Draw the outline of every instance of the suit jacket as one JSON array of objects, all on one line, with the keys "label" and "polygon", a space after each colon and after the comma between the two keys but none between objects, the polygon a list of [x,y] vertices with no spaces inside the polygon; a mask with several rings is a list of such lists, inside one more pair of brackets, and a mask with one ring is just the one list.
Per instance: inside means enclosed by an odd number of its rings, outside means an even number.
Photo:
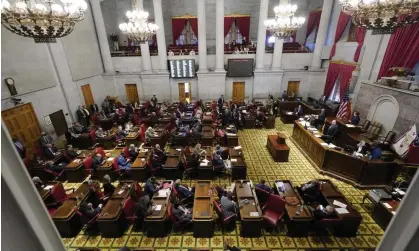
[{"label": "suit jacket", "polygon": [[115,187],[110,183],[105,183],[103,186],[104,191],[104,195],[109,195],[113,194],[114,190],[115,192]]},{"label": "suit jacket", "polygon": [[70,151],[66,150],[66,154],[72,159],[76,158],[78,155],[76,151],[72,150]]},{"label": "suit jacket", "polygon": [[97,104],[92,104],[90,107],[91,111],[94,113],[95,113],[99,112],[99,108],[98,108]]},{"label": "suit jacket", "polygon": [[26,157],[26,149],[20,141],[15,141],[17,142],[14,142],[15,147],[22,159]]},{"label": "suit jacket", "polygon": [[144,188],[145,193],[151,197],[153,196],[153,195],[157,190],[157,189],[153,183],[149,180],[147,180],[147,181]]},{"label": "suit jacket", "polygon": [[255,187],[266,191],[267,192],[272,193],[273,191],[270,187],[264,184],[256,184]]},{"label": "suit jacket", "polygon": [[218,99],[218,103],[217,101],[218,106],[222,106],[224,103],[224,98],[219,97],[221,98]]},{"label": "suit jacket", "polygon": [[328,136],[335,137],[339,131],[339,127],[336,125],[331,125],[328,130],[327,133]]},{"label": "suit jacket", "polygon": [[335,216],[335,214],[334,213],[330,214],[326,214],[323,210],[317,209],[316,209],[313,214],[314,214],[315,219],[320,220],[326,218],[331,218]]},{"label": "suit jacket", "polygon": [[48,143],[52,144],[54,143],[52,137],[48,135],[42,136],[41,134],[40,141],[41,145],[45,148]]},{"label": "suit jacket", "polygon": [[227,217],[231,215],[236,214],[238,210],[237,205],[234,201],[232,201],[225,196],[222,196],[220,201],[222,209],[224,214],[226,218]]},{"label": "suit jacket", "polygon": [[176,185],[176,188],[179,193],[180,194],[182,198],[186,198],[192,195],[192,192],[184,186],[182,185]]},{"label": "suit jacket", "polygon": [[301,108],[297,107],[294,112],[295,113],[298,115],[303,115],[303,110],[301,106]]},{"label": "suit jacket", "polygon": [[51,148],[45,148],[45,155],[47,159],[54,159],[55,157],[55,155],[53,155],[57,152]]},{"label": "suit jacket", "polygon": [[351,123],[353,125],[358,125],[360,121],[360,117],[358,116],[354,116],[353,118],[352,116]]},{"label": "suit jacket", "polygon": [[97,168],[101,166],[101,162],[104,160],[102,158],[98,159],[96,158],[97,157],[93,158],[92,164],[92,168],[95,172],[97,169]]}]

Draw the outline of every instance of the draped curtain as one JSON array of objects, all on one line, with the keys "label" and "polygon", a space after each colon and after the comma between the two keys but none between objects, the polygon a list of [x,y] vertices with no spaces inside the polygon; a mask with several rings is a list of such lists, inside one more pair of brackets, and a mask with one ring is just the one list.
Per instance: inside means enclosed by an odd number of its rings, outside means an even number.
[{"label": "draped curtain", "polygon": [[192,30],[194,33],[197,38],[198,36],[198,19],[196,18],[190,18],[189,20]]},{"label": "draped curtain", "polygon": [[332,47],[330,55],[330,59],[335,55],[336,49],[336,43],[339,41],[343,34],[345,30],[350,19],[350,16],[342,12],[340,12],[340,13],[336,30],[333,47]]},{"label": "draped curtain", "polygon": [[364,42],[366,31],[366,29],[362,27],[356,27],[355,33],[355,37],[358,44],[358,45],[355,52],[354,57],[354,61],[357,62],[358,62],[361,50]]},{"label": "draped curtain", "polygon": [[328,70],[325,87],[324,91],[324,95],[328,98],[331,94],[335,85],[336,81],[340,75],[340,81],[339,92],[340,100],[343,100],[345,91],[350,82],[350,81],[352,77],[352,73],[355,69],[356,67],[355,65],[347,64],[335,63],[331,62]]},{"label": "draped curtain", "polygon": [[324,94],[328,98],[331,94],[337,79],[338,79],[340,73],[339,64],[331,63],[329,65],[326,81],[325,85]]},{"label": "draped curtain", "polygon": [[355,69],[356,68],[355,65],[339,64],[339,69],[341,78],[340,79],[340,93],[339,91],[340,96],[340,100],[343,100],[344,98],[345,91],[347,88],[349,84],[352,77],[352,73]]},{"label": "draped curtain", "polygon": [[226,37],[229,32],[230,29],[233,23],[235,18],[233,17],[224,17],[224,37]]},{"label": "draped curtain", "polygon": [[306,36],[306,40],[313,31],[318,28],[320,21],[322,11],[320,10],[318,11],[310,12],[309,17],[307,23],[307,29]]},{"label": "draped curtain", "polygon": [[380,70],[378,75],[378,79],[384,76],[389,76],[390,72],[389,69],[393,67],[404,67],[412,69],[416,64],[419,60],[419,23],[414,24],[399,28],[391,35],[386,52],[384,56]]},{"label": "draped curtain", "polygon": [[241,34],[243,36],[241,37],[246,37],[246,41],[251,41],[249,40],[250,28],[250,16],[245,16],[247,17],[237,17],[235,18]]},{"label": "draped curtain", "polygon": [[182,32],[185,27],[187,20],[188,19],[172,19],[172,28],[173,40],[173,44],[176,44],[176,40],[179,38],[182,33]]}]

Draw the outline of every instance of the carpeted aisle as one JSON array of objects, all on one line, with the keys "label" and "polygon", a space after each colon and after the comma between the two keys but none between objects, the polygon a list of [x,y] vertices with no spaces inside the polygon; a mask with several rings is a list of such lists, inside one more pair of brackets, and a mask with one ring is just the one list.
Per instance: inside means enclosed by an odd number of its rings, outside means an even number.
[{"label": "carpeted aisle", "polygon": [[[376,247],[384,232],[374,221],[369,214],[370,204],[362,204],[362,199],[366,191],[357,189],[350,185],[327,176],[320,175],[290,139],[286,141],[291,149],[288,163],[275,163],[266,148],[266,135],[274,134],[278,131],[283,131],[290,137],[292,133],[292,125],[285,125],[277,118],[276,123],[276,129],[252,129],[239,132],[239,143],[243,147],[247,165],[249,178],[256,184],[261,177],[273,185],[273,181],[277,179],[290,179],[295,185],[307,182],[315,178],[327,178],[332,180],[346,197],[362,215],[363,219],[356,237],[350,238],[336,238],[330,235],[320,236],[310,236],[306,238],[292,238],[286,236],[286,228],[280,233],[266,233],[260,238],[243,238],[239,236],[239,225],[234,232],[223,233],[217,229],[213,238],[194,238],[191,232],[182,233],[173,231],[167,238],[148,238],[141,232],[133,232],[130,227],[122,238],[101,238],[101,236],[91,237],[81,234],[74,238],[64,238],[63,242],[68,249],[74,251],[79,247],[98,247],[102,250],[111,251],[117,251],[119,247],[125,246],[132,247],[154,247],[157,251],[180,250],[186,250],[191,247],[210,247],[217,251],[222,251],[223,242],[237,246],[245,250],[252,247],[268,247],[274,250],[304,250],[314,248],[334,249],[355,247],[359,250],[364,250]],[[229,178],[221,178],[212,180],[216,184],[231,184]],[[78,187],[79,183],[65,183],[66,188]],[[189,185],[195,184],[195,180],[182,181]]]}]

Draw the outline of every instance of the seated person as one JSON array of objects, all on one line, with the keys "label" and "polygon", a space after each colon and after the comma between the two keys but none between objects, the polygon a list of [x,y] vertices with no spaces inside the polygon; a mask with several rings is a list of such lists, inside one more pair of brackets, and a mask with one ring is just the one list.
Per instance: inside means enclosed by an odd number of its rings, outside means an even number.
[{"label": "seated person", "polygon": [[271,189],[268,185],[264,184],[267,182],[263,179],[261,179],[259,184],[256,184],[255,187],[263,190],[269,193],[272,193],[273,192],[272,187]]},{"label": "seated person", "polygon": [[321,111],[321,112],[318,116],[317,120],[315,120],[314,126],[317,128],[322,127],[324,125],[326,116],[326,110],[323,108]]},{"label": "seated person", "polygon": [[190,168],[197,168],[200,164],[200,155],[199,155],[194,152],[190,155],[189,154],[188,161],[187,159],[188,163],[188,164]]},{"label": "seated person", "polygon": [[140,198],[138,203],[136,205],[136,213],[135,211],[136,219],[136,225],[139,226],[140,226],[146,217],[152,214],[153,209],[152,206],[153,204],[149,196],[150,195],[145,195]]},{"label": "seated person", "polygon": [[76,158],[78,156],[77,152],[73,149],[72,145],[68,145],[67,148],[67,150],[65,152],[68,157],[72,160]]},{"label": "seated person", "polygon": [[153,150],[153,154],[156,154],[158,156],[159,160],[161,163],[165,163],[165,162],[167,158],[167,156],[166,152],[164,152],[161,148],[159,144],[156,144],[154,149]]},{"label": "seated person", "polygon": [[124,155],[124,151],[121,151],[120,155],[118,157],[117,161],[118,167],[120,170],[124,170],[127,171],[131,169],[131,166],[130,159],[125,159]]},{"label": "seated person", "polygon": [[118,126],[117,134],[118,138],[123,138],[127,136],[128,134],[123,130],[122,126]]},{"label": "seated person", "polygon": [[54,172],[59,173],[61,173],[64,169],[64,167],[68,164],[64,162],[63,162],[57,165],[52,161],[47,161],[46,165],[46,169],[47,169]]},{"label": "seated person", "polygon": [[359,125],[360,119],[360,114],[358,112],[354,112],[353,115],[352,119],[351,120],[351,124],[357,126]]},{"label": "seated person", "polygon": [[157,182],[155,177],[153,176],[146,181],[144,188],[144,192],[151,198],[153,197],[154,193],[158,191],[159,190],[161,186],[159,182]]},{"label": "seated person", "polygon": [[381,159],[382,151],[382,150],[379,146],[378,144],[374,143],[373,145],[372,143],[371,158],[373,160],[377,160]]},{"label": "seated person", "polygon": [[152,127],[148,127],[147,131],[146,129],[145,138],[148,143],[150,139],[150,138],[154,136],[154,129]]},{"label": "seated person", "polygon": [[297,116],[302,116],[303,114],[303,110],[301,105],[297,105],[299,106],[296,108],[295,107],[294,114]]},{"label": "seated person", "polygon": [[366,141],[361,140],[357,145],[356,150],[355,149],[356,153],[362,154],[366,154],[367,151],[370,150],[368,145],[364,142]]},{"label": "seated person", "polygon": [[80,122],[75,122],[72,128],[73,128],[74,133],[79,134],[85,133],[88,132],[87,128],[86,128],[79,123]]},{"label": "seated person", "polygon": [[52,144],[47,143],[49,144],[46,144],[45,151],[45,157],[48,159],[53,159],[59,154],[56,150],[52,145]]},{"label": "seated person", "polygon": [[257,110],[256,115],[256,120],[263,122],[266,120],[265,114],[259,110]]},{"label": "seated person", "polygon": [[103,138],[107,136],[107,134],[103,131],[102,127],[100,127],[96,130],[95,135],[97,138]]},{"label": "seated person", "polygon": [[132,122],[130,121],[128,121],[125,126],[125,131],[129,131],[128,132],[133,130],[133,126],[134,127]]},{"label": "seated person", "polygon": [[213,161],[212,159],[213,165],[218,167],[222,166],[223,169],[225,169],[225,164],[223,159],[222,158],[220,153],[216,151],[213,156]]},{"label": "seated person", "polygon": [[107,173],[103,178],[103,191],[105,196],[110,197],[113,193],[115,191],[115,187],[112,185],[110,176]]},{"label": "seated person", "polygon": [[221,185],[223,186],[219,186],[217,185],[214,187],[217,193],[219,198],[223,197],[221,196],[226,196],[228,192],[225,184]]},{"label": "seated person", "polygon": [[311,202],[316,201],[318,193],[320,192],[320,182],[317,180],[312,180],[314,181],[309,181],[309,182],[305,184],[300,187],[296,187],[297,190],[303,198],[304,201],[308,203],[309,202]]},{"label": "seated person", "polygon": [[97,153],[93,159],[92,162],[92,166],[93,172],[96,172],[97,168],[101,166],[106,160],[103,158],[101,154]]},{"label": "seated person", "polygon": [[195,146],[193,153],[197,155],[198,156],[199,156],[204,153],[207,152],[201,148],[201,144],[199,143],[198,142]]},{"label": "seated person", "polygon": [[32,178],[32,180],[34,184],[37,189],[38,190],[42,190],[44,187],[44,185],[40,178],[37,176],[36,176]]},{"label": "seated person", "polygon": [[161,161],[159,156],[157,154],[153,153],[152,152],[151,160],[151,164],[153,169],[157,167],[160,172],[162,170],[164,166]]},{"label": "seated person", "polygon": [[134,160],[136,159],[139,153],[137,148],[136,148],[134,144],[131,144],[129,147],[128,152],[131,159]]},{"label": "seated person", "polygon": [[313,215],[316,220],[320,220],[325,218],[329,218],[335,216],[334,209],[332,206],[328,205],[325,207],[324,207],[321,205],[320,205],[314,210]]},{"label": "seated person", "polygon": [[188,224],[192,223],[192,214],[190,210],[183,208],[182,209],[178,203],[176,203],[173,205],[172,212],[173,216],[175,217],[177,221],[184,221],[184,223]]},{"label": "seated person", "polygon": [[327,133],[327,134],[322,136],[321,138],[325,140],[326,143],[331,143],[334,138],[335,138],[339,131],[339,128],[337,124],[336,120],[333,120],[330,127],[328,128]]},{"label": "seated person", "polygon": [[222,196],[220,200],[222,210],[225,217],[228,217],[232,215],[237,214],[239,209],[235,201],[233,201],[233,194],[232,192],[228,192],[226,196]]},{"label": "seated person", "polygon": [[175,187],[181,198],[182,199],[186,199],[184,198],[190,197],[194,195],[194,189],[191,189],[191,190],[186,186],[181,184],[181,180],[179,179],[178,178],[175,182]]},{"label": "seated person", "polygon": [[96,215],[100,213],[102,209],[102,204],[99,204],[97,208],[93,208],[93,207],[92,203],[82,202],[79,207],[79,211],[85,216],[90,219],[93,219]]}]

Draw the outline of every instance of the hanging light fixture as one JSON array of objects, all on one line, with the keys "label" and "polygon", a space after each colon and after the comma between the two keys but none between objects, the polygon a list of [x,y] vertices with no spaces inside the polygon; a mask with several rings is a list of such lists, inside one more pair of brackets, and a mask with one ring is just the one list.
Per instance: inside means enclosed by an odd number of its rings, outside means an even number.
[{"label": "hanging light fixture", "polygon": [[419,21],[419,0],[339,0],[342,7],[342,11],[352,17],[352,22],[358,26],[373,30],[373,34],[388,34],[393,32],[395,28],[415,23]]},{"label": "hanging light fixture", "polygon": [[60,4],[50,0],[39,1],[33,0],[17,0],[12,3],[6,0],[1,0],[1,22],[7,29],[16,34],[25,37],[30,37],[34,38],[36,42],[54,42],[56,37],[58,38],[66,36],[72,32],[76,23],[81,21],[84,19],[87,8],[87,3],[83,0],[61,0]]},{"label": "hanging light fixture", "polygon": [[149,13],[144,11],[140,9],[138,1],[133,0],[133,11],[126,11],[126,17],[128,21],[127,23],[121,23],[119,26],[120,30],[125,34],[131,39],[136,42],[145,43],[152,39],[152,37],[155,33],[158,30],[159,26],[153,23],[149,23],[147,19],[148,19]]},{"label": "hanging light fixture", "polygon": [[297,5],[291,5],[288,1],[288,4],[280,4],[274,8],[275,15],[274,19],[265,20],[264,24],[267,30],[274,36],[280,38],[285,38],[290,36],[294,34],[305,22],[305,17],[295,17],[295,13],[297,10]]}]

